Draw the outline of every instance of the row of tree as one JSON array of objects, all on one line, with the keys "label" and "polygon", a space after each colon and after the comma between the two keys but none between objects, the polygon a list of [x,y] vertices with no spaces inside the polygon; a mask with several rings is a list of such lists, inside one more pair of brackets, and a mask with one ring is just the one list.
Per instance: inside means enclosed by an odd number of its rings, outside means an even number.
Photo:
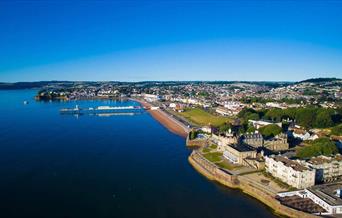
[{"label": "row of tree", "polygon": [[307,107],[305,108],[299,108],[277,109],[268,109],[256,111],[250,108],[246,108],[241,111],[238,115],[238,117],[244,120],[250,120],[250,119],[254,120],[265,119],[280,122],[287,119],[295,120],[297,124],[306,128],[323,128],[334,127],[342,122],[342,108],[334,109],[325,108],[317,107]]},{"label": "row of tree", "polygon": [[321,155],[329,156],[338,153],[338,149],[335,143],[333,142],[328,138],[319,138],[310,143],[310,145],[297,149],[296,156],[303,159]]}]

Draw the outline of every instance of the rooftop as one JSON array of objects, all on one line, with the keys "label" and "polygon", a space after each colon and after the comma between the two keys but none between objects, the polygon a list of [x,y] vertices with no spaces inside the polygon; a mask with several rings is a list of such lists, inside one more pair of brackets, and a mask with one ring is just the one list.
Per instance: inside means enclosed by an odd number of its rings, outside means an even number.
[{"label": "rooftop", "polygon": [[245,144],[233,144],[229,145],[229,146],[240,152],[246,152],[252,151],[256,150],[252,147]]},{"label": "rooftop", "polygon": [[319,156],[311,158],[308,162],[315,165],[318,165],[326,163],[330,163],[334,161],[342,161],[342,155],[339,155],[339,154],[333,157],[321,156]]},{"label": "rooftop", "polygon": [[337,190],[341,190],[342,188],[342,182],[339,182],[335,183],[327,183],[329,184],[318,185],[308,188],[308,190],[323,200],[327,203],[332,206],[336,206],[341,205],[342,207],[342,200],[340,196],[338,195],[337,194]]},{"label": "rooftop", "polygon": [[275,155],[274,160],[278,162],[282,162],[285,166],[290,167],[297,171],[303,172],[304,171],[308,170],[310,169],[306,167],[295,161],[294,161],[282,156],[276,156]]}]

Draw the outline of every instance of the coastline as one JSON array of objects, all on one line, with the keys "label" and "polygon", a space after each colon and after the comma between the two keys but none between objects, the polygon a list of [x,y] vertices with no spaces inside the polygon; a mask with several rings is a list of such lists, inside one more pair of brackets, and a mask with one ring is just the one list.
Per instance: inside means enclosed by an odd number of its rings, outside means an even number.
[{"label": "coastline", "polygon": [[[234,189],[238,189],[245,194],[257,200],[262,203],[271,210],[273,214],[282,217],[292,217],[313,218],[317,217],[317,216],[290,208],[281,204],[276,200],[274,196],[266,191],[259,188],[255,186],[248,181],[241,177],[234,175],[228,175],[221,170],[217,167],[204,162],[195,155],[193,155],[197,152],[193,152],[188,158],[189,163],[196,171],[209,180],[217,182],[222,185],[226,187]],[[163,125],[170,131],[173,133],[186,138],[190,130],[169,115],[160,109],[154,110],[147,110],[152,116],[155,119]],[[149,109],[152,105],[150,103],[137,99],[130,99],[139,103],[144,107]]]},{"label": "coastline", "polygon": [[[169,130],[169,131],[182,137],[185,138],[187,137],[190,130],[189,128],[185,126],[165,112],[160,109],[155,109],[157,110],[148,110],[148,111],[152,116],[155,119]],[[152,106],[151,104],[145,101],[138,99],[134,98],[130,99],[139,103],[144,107],[147,108],[151,108]]]},{"label": "coastline", "polygon": [[276,215],[280,217],[291,217],[295,218],[299,217],[304,218],[317,218],[318,216],[293,209],[283,205],[274,198],[275,197],[263,189],[254,185],[249,181],[243,178],[236,175],[229,175],[225,173],[217,167],[204,161],[198,156],[196,152],[193,152],[188,158],[189,163],[193,166],[194,169],[209,180],[214,181],[226,187],[234,189],[238,189],[245,194],[250,196],[262,203],[272,211]]}]

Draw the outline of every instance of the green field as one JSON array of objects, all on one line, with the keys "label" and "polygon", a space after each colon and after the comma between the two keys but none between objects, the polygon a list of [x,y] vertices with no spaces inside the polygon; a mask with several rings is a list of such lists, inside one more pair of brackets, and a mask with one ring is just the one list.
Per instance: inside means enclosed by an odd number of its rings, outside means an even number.
[{"label": "green field", "polygon": [[216,163],[216,165],[222,168],[230,170],[236,170],[240,168],[242,168],[242,166],[235,165],[231,164],[226,161],[221,161],[223,162]]},{"label": "green field", "polygon": [[182,112],[181,111],[180,115],[194,123],[201,126],[210,124],[217,127],[218,126],[219,126],[230,120],[229,118],[221,116],[216,116],[202,109],[196,108],[189,108]]},{"label": "green field", "polygon": [[220,152],[214,152],[210,153],[206,153],[202,155],[208,160],[212,162],[217,162],[222,160],[222,153]]}]

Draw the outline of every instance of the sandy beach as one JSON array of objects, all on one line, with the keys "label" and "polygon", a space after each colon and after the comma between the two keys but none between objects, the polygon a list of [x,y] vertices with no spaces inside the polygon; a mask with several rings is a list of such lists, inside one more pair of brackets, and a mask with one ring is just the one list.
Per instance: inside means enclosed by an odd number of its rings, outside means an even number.
[{"label": "sandy beach", "polygon": [[[166,113],[163,111],[159,109],[155,110],[148,110],[148,111],[152,116],[155,119],[167,128],[171,132],[183,137],[186,138],[188,134],[188,128],[186,127],[178,121],[171,117]],[[147,108],[150,108],[152,105],[145,101],[137,99],[131,99],[138,102],[143,106]]]}]

